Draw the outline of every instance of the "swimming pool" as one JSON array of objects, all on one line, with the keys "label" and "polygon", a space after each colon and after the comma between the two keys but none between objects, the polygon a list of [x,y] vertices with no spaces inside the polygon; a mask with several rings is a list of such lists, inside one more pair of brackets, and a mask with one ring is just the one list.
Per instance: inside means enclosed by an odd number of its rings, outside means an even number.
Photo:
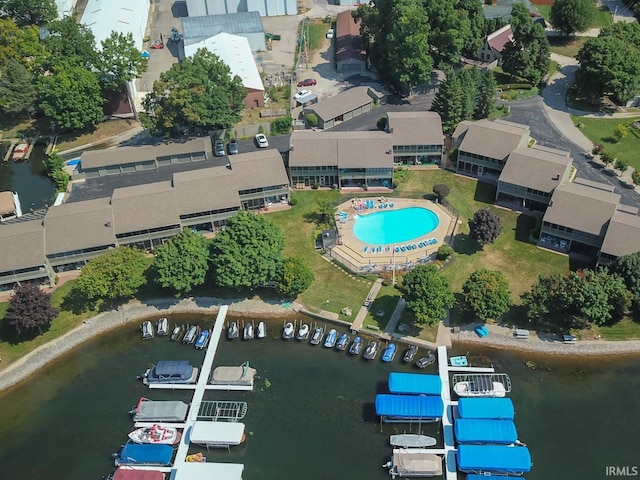
[{"label": "swimming pool", "polygon": [[402,243],[417,239],[435,230],[439,224],[439,218],[434,212],[428,209],[419,207],[411,207],[402,209],[381,211],[363,216],[356,216],[353,231],[354,235],[361,241],[373,245]]}]

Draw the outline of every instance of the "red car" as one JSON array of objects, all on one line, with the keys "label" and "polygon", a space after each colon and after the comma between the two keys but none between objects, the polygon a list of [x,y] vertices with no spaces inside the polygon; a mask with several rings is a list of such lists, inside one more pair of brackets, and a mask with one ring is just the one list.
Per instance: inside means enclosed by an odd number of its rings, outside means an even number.
[{"label": "red car", "polygon": [[298,87],[307,86],[315,86],[317,82],[315,79],[306,79],[299,81],[297,85]]}]

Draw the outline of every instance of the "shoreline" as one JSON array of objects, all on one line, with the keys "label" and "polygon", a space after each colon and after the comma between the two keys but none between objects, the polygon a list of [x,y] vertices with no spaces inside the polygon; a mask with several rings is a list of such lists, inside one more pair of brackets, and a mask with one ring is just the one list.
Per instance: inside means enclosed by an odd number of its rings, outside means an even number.
[{"label": "shoreline", "polygon": [[[122,305],[117,309],[102,313],[84,321],[81,325],[50,342],[39,347],[10,365],[0,372],[0,392],[4,392],[26,380],[40,369],[98,335],[147,317],[180,313],[208,314],[215,315],[222,304],[228,305],[230,314],[252,314],[264,317],[278,317],[300,313],[302,306],[293,302],[285,306],[277,301],[266,301],[259,299],[222,299],[210,297],[199,297],[179,300],[167,299],[148,301],[144,303],[137,301]],[[489,325],[491,334],[484,338],[478,337],[472,329],[450,334],[451,341],[461,344],[470,344],[492,348],[506,348],[511,351],[570,356],[623,356],[631,354],[640,354],[640,340],[632,340],[619,342],[600,340],[580,340],[576,344],[568,345],[551,337],[544,339],[534,335],[526,340],[513,338],[513,330],[495,325]],[[334,321],[328,311],[324,314],[313,314],[324,318],[328,321]],[[405,337],[415,343],[422,343],[421,338]]]}]

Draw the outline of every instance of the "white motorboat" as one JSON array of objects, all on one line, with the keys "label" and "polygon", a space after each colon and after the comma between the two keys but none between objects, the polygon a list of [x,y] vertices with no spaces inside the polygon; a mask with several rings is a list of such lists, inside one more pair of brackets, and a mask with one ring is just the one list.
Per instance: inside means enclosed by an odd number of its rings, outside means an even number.
[{"label": "white motorboat", "polygon": [[169,323],[167,317],[163,317],[157,320],[156,331],[157,336],[165,336],[168,334],[169,330]]},{"label": "white motorboat", "polygon": [[179,341],[184,332],[185,328],[185,326],[183,325],[176,325],[173,330],[170,339],[172,341]]},{"label": "white motorboat", "polygon": [[283,339],[287,340],[292,339],[295,333],[295,329],[292,322],[287,322],[283,328],[282,337]]},{"label": "white motorboat", "polygon": [[175,445],[181,440],[181,434],[177,429],[164,426],[160,424],[155,424],[149,427],[139,428],[129,433],[128,435],[131,440],[136,443],[157,444],[162,444]]},{"label": "white motorboat", "polygon": [[234,339],[239,337],[239,329],[238,324],[236,321],[232,321],[229,325],[228,327],[227,336],[228,339]]},{"label": "white motorboat", "polygon": [[324,346],[324,347],[328,348],[332,348],[334,347],[337,340],[337,331],[334,329],[330,329],[325,339]]},{"label": "white motorboat", "polygon": [[374,360],[378,352],[378,344],[377,342],[372,340],[368,344],[364,352],[363,357],[367,360]]},{"label": "white motorboat", "polygon": [[429,436],[417,434],[400,434],[396,435],[390,435],[390,442],[391,446],[395,447],[404,448],[421,448],[430,447],[436,445],[437,441],[435,438]]},{"label": "white motorboat", "polygon": [[262,338],[266,338],[267,333],[266,332],[266,325],[264,321],[260,321],[257,328],[257,338],[262,339]]},{"label": "white motorboat", "polygon": [[349,336],[347,333],[343,333],[338,340],[336,344],[336,349],[341,351],[345,351],[347,349],[349,342]]},{"label": "white motorboat", "polygon": [[310,340],[310,344],[313,345],[317,345],[321,342],[324,335],[324,328],[319,326],[314,329],[314,330]]},{"label": "white motorboat", "polygon": [[506,397],[506,389],[503,383],[495,381],[491,381],[490,378],[488,382],[478,381],[463,381],[456,383],[453,387],[454,392],[460,397]]},{"label": "white motorboat", "polygon": [[154,329],[152,324],[151,321],[144,321],[141,325],[140,327],[141,331],[141,337],[143,340],[147,340],[153,338],[154,336]]},{"label": "white motorboat", "polygon": [[196,325],[189,325],[182,340],[183,345],[184,344],[193,344],[196,340],[198,336],[199,332],[199,327]]},{"label": "white motorboat", "polygon": [[301,324],[296,335],[296,339],[299,340],[304,340],[308,337],[310,332],[309,325],[305,323]]},{"label": "white motorboat", "polygon": [[254,338],[254,331],[253,324],[250,322],[244,325],[243,334],[243,339],[245,340],[249,340]]}]

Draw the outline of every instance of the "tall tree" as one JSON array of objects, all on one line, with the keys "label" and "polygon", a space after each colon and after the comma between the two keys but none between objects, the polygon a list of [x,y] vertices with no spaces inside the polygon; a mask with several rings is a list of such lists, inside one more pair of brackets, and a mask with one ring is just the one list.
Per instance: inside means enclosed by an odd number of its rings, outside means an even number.
[{"label": "tall tree", "polygon": [[611,266],[611,271],[621,277],[632,296],[634,307],[637,313],[640,313],[640,251],[632,254],[622,256],[616,259],[615,261]]},{"label": "tall tree", "polygon": [[23,65],[14,59],[10,59],[4,66],[0,74],[0,110],[8,114],[13,115],[24,113],[31,114],[35,109],[35,105],[37,98],[37,93],[33,76]]},{"label": "tall tree", "polygon": [[104,116],[102,109],[104,101],[96,76],[91,72],[79,65],[62,62],[53,67],[50,75],[43,75],[38,78],[38,90],[42,108],[46,116],[52,120],[63,130],[79,130],[94,126],[103,121]]},{"label": "tall tree", "polygon": [[43,57],[45,51],[42,43],[39,38],[39,28],[36,26],[28,26],[20,28],[11,18],[2,18],[0,21],[0,65],[4,65],[11,59],[18,61],[29,70],[32,70],[35,62]]},{"label": "tall tree", "polygon": [[488,118],[494,109],[497,86],[494,75],[492,70],[488,70],[483,76],[479,87],[477,103],[474,112],[473,118],[477,120],[481,119]]},{"label": "tall tree", "polygon": [[42,291],[38,285],[31,283],[23,283],[16,288],[14,293],[9,300],[9,306],[5,317],[9,324],[15,329],[18,334],[39,332],[41,334],[44,327],[48,327],[53,319],[58,315],[59,310],[51,305],[51,301],[50,294]]},{"label": "tall tree", "polygon": [[19,26],[38,25],[43,25],[48,23],[57,17],[57,8],[54,0],[0,0],[0,16],[12,18]]},{"label": "tall tree", "polygon": [[270,222],[265,216],[242,211],[227,220],[227,226],[213,238],[211,249],[213,273],[216,284],[223,287],[230,287],[238,289],[263,286],[276,279],[278,269],[282,261],[282,251],[284,247],[284,235],[278,226]]},{"label": "tall tree", "polygon": [[285,297],[294,298],[299,294],[307,290],[314,280],[314,274],[304,259],[299,257],[290,257],[284,259],[276,275],[276,288],[279,293]]},{"label": "tall tree", "polygon": [[155,260],[154,265],[157,281],[162,287],[173,289],[178,296],[188,293],[195,287],[205,283],[209,265],[209,241],[200,235],[187,228],[167,241],[160,247],[155,250]]},{"label": "tall tree", "polygon": [[502,228],[502,223],[500,217],[488,209],[479,209],[468,222],[471,237],[483,246],[494,242],[501,232]]},{"label": "tall tree", "polygon": [[230,68],[214,54],[201,48],[191,57],[185,59],[160,75],[160,79],[154,83],[152,91],[143,99],[143,106],[149,114],[142,117],[146,126],[154,131],[167,135],[178,135],[187,132],[199,133],[220,129],[229,128],[240,120],[240,112],[244,107],[244,98],[247,92],[239,76],[231,77]]},{"label": "tall tree", "polygon": [[473,272],[464,284],[462,288],[467,306],[474,315],[479,319],[484,321],[488,319],[492,319],[496,320],[502,317],[509,309],[512,303],[509,282],[502,272],[496,270],[480,269]]},{"label": "tall tree", "polygon": [[524,78],[532,84],[537,85],[548,71],[550,66],[550,46],[543,27],[533,21],[526,6],[521,3],[515,3],[512,8],[511,24],[513,32],[514,41],[506,44],[501,54],[502,58],[502,67],[505,72],[518,77]]},{"label": "tall tree", "polygon": [[450,287],[447,279],[440,274],[435,266],[431,265],[419,265],[409,272],[403,277],[401,291],[406,302],[408,308],[413,312],[418,323],[425,325],[433,325],[445,317],[449,308],[453,306],[455,299]]},{"label": "tall tree", "polygon": [[462,120],[464,96],[459,78],[454,71],[448,71],[445,79],[441,84],[435,96],[431,109],[440,115],[444,132],[447,133],[452,133],[458,124]]},{"label": "tall tree", "polygon": [[49,70],[61,62],[83,66],[88,70],[93,70],[96,66],[98,62],[98,54],[96,48],[94,35],[89,28],[84,25],[77,22],[74,16],[69,16],[60,20],[56,20],[50,23],[46,28],[47,32],[44,36],[43,44],[48,53],[41,63],[44,71]]},{"label": "tall tree", "polygon": [[450,189],[448,185],[444,184],[435,184],[432,189],[433,193],[437,196],[438,203],[442,203],[445,199],[445,197],[449,195],[450,191]]},{"label": "tall tree", "polygon": [[109,37],[101,42],[102,48],[100,52],[97,66],[99,73],[99,80],[105,90],[114,91],[118,91],[130,81],[137,77],[140,77],[147,69],[147,59],[142,57],[138,48],[136,48],[133,37],[131,33],[125,34],[113,31]]},{"label": "tall tree", "polygon": [[333,218],[336,211],[336,206],[330,200],[324,199],[318,200],[318,213],[324,222],[330,222]]},{"label": "tall tree", "polygon": [[146,283],[145,273],[149,266],[143,251],[128,247],[119,247],[91,260],[83,267],[74,287],[80,295],[90,301],[102,299],[123,299],[131,297]]},{"label": "tall tree", "polygon": [[429,41],[433,50],[434,62],[438,68],[444,68],[458,63],[465,47],[469,47],[470,43],[469,39],[473,36],[469,11],[459,7],[458,0],[423,0],[423,5],[428,18],[431,31]]},{"label": "tall tree", "polygon": [[591,25],[596,13],[596,8],[593,0],[555,0],[551,7],[550,14],[550,19],[554,29],[565,36],[571,36],[577,32],[582,32],[588,29]]}]

